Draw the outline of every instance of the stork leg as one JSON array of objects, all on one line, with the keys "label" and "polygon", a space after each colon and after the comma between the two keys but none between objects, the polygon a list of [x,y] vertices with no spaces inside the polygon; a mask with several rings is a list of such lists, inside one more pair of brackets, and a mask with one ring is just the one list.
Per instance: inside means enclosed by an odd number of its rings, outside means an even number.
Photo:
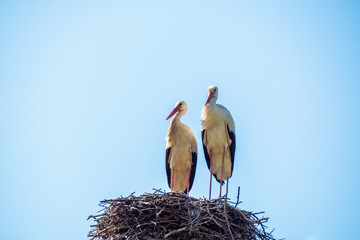
[{"label": "stork leg", "polygon": [[172,168],[171,171],[171,182],[170,186],[171,188],[171,192],[173,192],[173,181],[174,173]]},{"label": "stork leg", "polygon": [[187,188],[187,196],[189,196],[189,183],[190,171],[190,167],[188,167],[187,170],[187,186],[186,184]]},{"label": "stork leg", "polygon": [[228,185],[229,179],[227,179],[226,188],[225,201],[226,201],[228,193]]},{"label": "stork leg", "polygon": [[221,193],[223,181],[223,174],[224,164],[225,152],[226,148],[224,146],[222,161],[221,167],[221,171],[220,186],[220,193],[219,197],[221,197]]},{"label": "stork leg", "polygon": [[212,149],[210,149],[210,183],[209,196],[209,200],[211,199],[211,195],[212,181]]}]

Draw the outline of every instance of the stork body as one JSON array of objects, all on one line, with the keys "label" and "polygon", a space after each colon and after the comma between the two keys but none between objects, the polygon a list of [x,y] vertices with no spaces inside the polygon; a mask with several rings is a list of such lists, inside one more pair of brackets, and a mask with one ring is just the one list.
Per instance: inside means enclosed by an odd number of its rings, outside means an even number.
[{"label": "stork body", "polygon": [[174,110],[170,114],[167,119],[176,114],[174,118],[171,121],[166,139],[167,140],[166,151],[166,155],[165,159],[168,184],[172,192],[183,192],[188,194],[191,189],[195,175],[197,160],[197,144],[195,136],[189,127],[180,121],[181,117],[187,112],[187,104],[183,101],[179,101],[175,106]]},{"label": "stork body", "polygon": [[220,197],[221,195],[221,188],[224,180],[228,180],[232,175],[234,162],[235,146],[235,126],[234,121],[229,111],[223,106],[216,103],[218,95],[218,89],[214,85],[208,88],[209,94],[205,106],[202,111],[202,140],[204,151],[204,153],[210,173],[210,181],[209,200],[211,197],[211,192],[212,174],[220,184]]}]

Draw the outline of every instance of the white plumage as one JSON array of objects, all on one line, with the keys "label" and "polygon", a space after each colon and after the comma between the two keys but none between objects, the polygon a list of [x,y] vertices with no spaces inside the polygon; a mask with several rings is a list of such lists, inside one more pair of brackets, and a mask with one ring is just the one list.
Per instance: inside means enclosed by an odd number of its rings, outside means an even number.
[{"label": "white plumage", "polygon": [[233,169],[235,149],[235,126],[234,121],[229,111],[223,106],[216,103],[218,96],[218,89],[216,86],[212,86],[207,89],[209,94],[204,108],[203,108],[201,117],[202,123],[202,140],[205,156],[210,172],[210,183],[209,198],[211,198],[211,177],[213,174],[220,183],[220,196],[221,194],[221,188],[223,180],[227,180],[231,177]]},{"label": "white plumage", "polygon": [[196,170],[197,156],[197,144],[195,136],[189,127],[180,121],[181,117],[187,112],[187,104],[183,101],[176,102],[176,104],[174,109],[167,118],[166,120],[176,114],[174,118],[171,121],[166,138],[167,142],[166,149],[166,167],[168,183],[171,191],[178,192],[185,192],[188,194],[192,186]]}]

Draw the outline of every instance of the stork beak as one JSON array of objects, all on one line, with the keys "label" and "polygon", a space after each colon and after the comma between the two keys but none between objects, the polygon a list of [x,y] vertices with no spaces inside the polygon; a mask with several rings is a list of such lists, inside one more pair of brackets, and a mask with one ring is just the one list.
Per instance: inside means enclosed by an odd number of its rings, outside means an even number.
[{"label": "stork beak", "polygon": [[208,104],[213,97],[213,93],[209,93],[209,95],[206,101],[205,106]]},{"label": "stork beak", "polygon": [[179,111],[179,108],[175,107],[173,110],[166,119],[167,120],[173,116],[173,115]]}]

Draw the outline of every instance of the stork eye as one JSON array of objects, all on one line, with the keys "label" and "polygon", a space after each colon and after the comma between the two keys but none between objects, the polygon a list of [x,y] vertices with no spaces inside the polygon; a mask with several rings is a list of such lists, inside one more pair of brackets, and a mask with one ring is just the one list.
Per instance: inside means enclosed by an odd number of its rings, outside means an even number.
[{"label": "stork eye", "polygon": [[216,90],[218,89],[214,89],[214,93]]}]

